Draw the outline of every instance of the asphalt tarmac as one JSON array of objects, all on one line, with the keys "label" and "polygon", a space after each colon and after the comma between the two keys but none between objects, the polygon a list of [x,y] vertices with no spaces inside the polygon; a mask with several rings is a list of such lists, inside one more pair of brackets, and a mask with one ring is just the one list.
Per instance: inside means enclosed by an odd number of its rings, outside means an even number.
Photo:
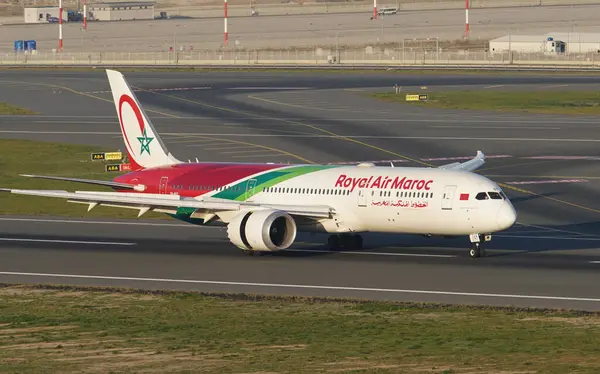
[{"label": "asphalt tarmac", "polygon": [[[404,93],[468,87],[472,89],[596,89],[600,77],[445,75],[242,73],[128,73],[130,84],[141,89],[137,94],[170,149],[179,159],[224,160],[247,162],[334,162],[390,160],[401,166],[441,165],[474,156],[479,149],[489,156],[480,173],[502,183],[520,215],[517,226],[492,238],[486,259],[468,259],[468,238],[446,239],[394,235],[366,235],[364,251],[334,253],[324,250],[325,236],[305,236],[288,252],[250,258],[229,244],[223,229],[139,220],[127,224],[74,222],[66,218],[4,217],[0,218],[0,282],[93,284],[217,291],[358,297],[362,298],[570,308],[600,310],[600,292],[595,286],[600,279],[598,183],[598,122],[595,117],[432,110],[377,101],[364,96],[371,91],[391,90],[395,83],[402,85]],[[0,100],[36,110],[39,116],[0,116],[0,136],[101,145],[108,151],[123,147],[105,73],[13,71],[0,73]]]}]

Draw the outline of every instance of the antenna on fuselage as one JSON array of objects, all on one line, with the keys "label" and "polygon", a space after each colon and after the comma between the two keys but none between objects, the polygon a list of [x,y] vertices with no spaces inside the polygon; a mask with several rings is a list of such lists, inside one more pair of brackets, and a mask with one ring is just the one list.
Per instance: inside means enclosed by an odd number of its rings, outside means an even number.
[{"label": "antenna on fuselage", "polygon": [[394,167],[394,165],[392,161],[390,161],[390,164],[393,169]]}]

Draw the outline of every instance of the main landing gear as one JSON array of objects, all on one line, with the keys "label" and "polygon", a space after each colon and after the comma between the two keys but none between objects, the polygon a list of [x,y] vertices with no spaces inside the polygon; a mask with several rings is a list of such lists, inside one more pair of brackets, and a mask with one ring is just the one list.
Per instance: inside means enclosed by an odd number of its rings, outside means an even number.
[{"label": "main landing gear", "polygon": [[470,234],[470,239],[472,246],[469,252],[470,258],[475,258],[484,257],[486,253],[485,250],[485,243],[491,240],[491,235]]},{"label": "main landing gear", "polygon": [[362,249],[363,245],[363,240],[361,235],[355,234],[338,234],[336,235],[331,235],[328,239],[328,245],[330,250],[336,250],[342,248],[358,249]]},{"label": "main landing gear", "polygon": [[262,256],[266,254],[266,252],[262,251],[248,250],[244,250],[244,254],[245,253],[250,256]]}]

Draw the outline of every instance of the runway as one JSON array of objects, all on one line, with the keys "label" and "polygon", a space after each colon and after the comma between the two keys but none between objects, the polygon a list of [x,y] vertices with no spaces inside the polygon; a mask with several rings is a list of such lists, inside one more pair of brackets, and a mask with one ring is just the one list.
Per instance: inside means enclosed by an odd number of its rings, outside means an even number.
[{"label": "runway", "polygon": [[[427,86],[429,91],[465,87],[476,89],[594,89],[600,77],[424,75],[374,74],[214,73],[126,73],[170,150],[180,159],[227,160],[246,162],[345,162],[357,160],[391,160],[401,166],[441,165],[473,156],[479,148],[490,157],[480,172],[504,185],[519,214],[519,225],[492,238],[487,259],[473,260],[467,257],[468,238],[448,239],[401,236],[366,235],[366,249],[357,253],[333,253],[323,250],[324,236],[306,236],[288,252],[249,258],[228,243],[224,230],[153,221],[134,221],[127,224],[101,223],[76,223],[64,218],[23,218],[3,216],[0,220],[0,282],[39,282],[117,285],[132,287],[359,297],[364,298],[574,308],[600,310],[600,293],[594,285],[599,281],[598,188],[597,119],[589,116],[570,116],[430,110],[377,101],[363,96],[370,91],[390,90],[397,81],[408,91]],[[108,151],[123,147],[104,72],[12,72],[0,72],[1,91],[0,99],[42,113],[37,116],[0,116],[0,136],[103,145]]]}]

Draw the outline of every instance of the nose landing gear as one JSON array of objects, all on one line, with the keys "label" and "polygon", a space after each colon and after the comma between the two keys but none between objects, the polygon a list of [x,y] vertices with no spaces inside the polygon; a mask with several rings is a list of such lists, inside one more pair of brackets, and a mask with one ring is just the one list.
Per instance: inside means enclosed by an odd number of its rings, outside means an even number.
[{"label": "nose landing gear", "polygon": [[469,252],[470,257],[473,258],[485,257],[486,253],[485,248],[485,243],[491,240],[491,235],[470,234],[470,239],[472,246]]}]

